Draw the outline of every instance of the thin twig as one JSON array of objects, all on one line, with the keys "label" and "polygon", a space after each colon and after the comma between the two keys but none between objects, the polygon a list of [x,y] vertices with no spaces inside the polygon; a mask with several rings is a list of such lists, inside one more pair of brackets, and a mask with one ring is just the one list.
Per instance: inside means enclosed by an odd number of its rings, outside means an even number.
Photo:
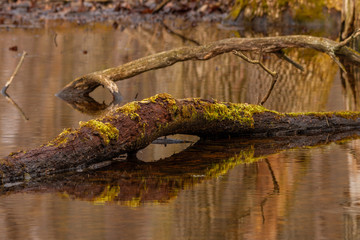
[{"label": "thin twig", "polygon": [[344,66],[339,60],[336,56],[334,52],[330,51],[329,53],[328,51],[328,54],[332,59],[339,67],[344,73],[348,73],[347,72]]},{"label": "thin twig", "polygon": [[358,29],[354,31],[349,37],[342,41],[338,44],[337,45],[335,48],[335,50],[337,50],[346,45],[355,38],[359,36],[360,34],[360,29]]},{"label": "thin twig", "polygon": [[259,60],[253,60],[249,58],[240,51],[238,51],[234,50],[232,53],[237,56],[252,64],[256,64],[258,65],[269,74],[272,76],[272,82],[270,87],[267,93],[260,102],[259,104],[262,105],[266,102],[270,95],[277,81],[278,77],[278,73],[274,71],[272,71],[268,68],[261,62],[262,52],[263,51],[260,51],[259,58]]},{"label": "thin twig", "polygon": [[283,60],[287,61],[288,62],[294,66],[295,67],[302,71],[304,71],[304,66],[303,68],[300,64],[293,60],[288,56],[287,56],[283,50],[278,50],[280,51],[274,52],[276,56]]},{"label": "thin twig", "polygon": [[9,80],[2,89],[1,92],[4,96],[5,95],[7,90],[12,82],[14,78],[21,66],[26,54],[27,54],[26,51],[23,51],[23,53],[19,62],[15,69],[15,70]]}]

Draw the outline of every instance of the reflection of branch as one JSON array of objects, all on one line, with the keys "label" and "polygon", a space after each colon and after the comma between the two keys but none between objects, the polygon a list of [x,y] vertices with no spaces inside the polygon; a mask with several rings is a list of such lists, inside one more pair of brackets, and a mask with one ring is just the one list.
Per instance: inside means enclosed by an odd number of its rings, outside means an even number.
[{"label": "reflection of branch", "polygon": [[265,197],[262,201],[260,205],[262,217],[263,223],[264,225],[265,221],[264,208],[265,203],[266,203],[269,196],[267,197]]},{"label": "reflection of branch", "polygon": [[184,41],[188,41],[193,43],[198,46],[200,46],[200,43],[195,40],[189,38],[180,34],[175,32],[171,29],[163,22],[161,22],[161,23],[168,32],[174,35],[179,37]]},{"label": "reflection of branch", "polygon": [[258,65],[269,74],[272,76],[272,82],[270,87],[267,93],[260,102],[259,104],[262,105],[266,102],[270,95],[277,81],[278,77],[278,73],[274,71],[272,71],[264,65],[261,61],[262,55],[262,51],[260,51],[258,60],[254,60],[249,58],[240,51],[233,50],[233,54],[239,57],[252,64],[256,64]]},{"label": "reflection of branch", "polygon": [[14,78],[21,66],[26,54],[27,54],[26,51],[23,51],[23,53],[19,62],[9,80],[2,89],[1,92],[4,96],[5,95],[8,88],[12,82]]},{"label": "reflection of branch", "polygon": [[261,202],[260,206],[262,215],[263,223],[263,224],[265,223],[264,206],[267,201],[269,197],[280,192],[280,188],[275,176],[274,172],[273,171],[270,163],[268,159],[266,158],[265,157],[265,161],[269,169],[272,179],[274,187],[273,191],[267,194],[267,195]]},{"label": "reflection of branch", "polygon": [[122,97],[120,93],[120,91],[119,93],[119,97],[113,100],[110,104],[100,103],[90,96],[81,97],[77,98],[67,98],[67,96],[61,96],[55,95],[60,98],[64,101],[68,103],[71,107],[80,112],[92,116],[98,116],[103,114],[107,112],[111,107],[121,103]]},{"label": "reflection of branch", "polygon": [[275,176],[274,172],[273,171],[270,163],[268,159],[266,158],[265,157],[265,161],[268,167],[271,174],[272,179],[274,187],[274,193],[278,193],[280,192],[280,188]]},{"label": "reflection of branch", "polygon": [[2,92],[2,94],[6,99],[8,101],[16,107],[21,114],[24,120],[29,120],[29,119],[22,110],[16,103],[6,92]]}]

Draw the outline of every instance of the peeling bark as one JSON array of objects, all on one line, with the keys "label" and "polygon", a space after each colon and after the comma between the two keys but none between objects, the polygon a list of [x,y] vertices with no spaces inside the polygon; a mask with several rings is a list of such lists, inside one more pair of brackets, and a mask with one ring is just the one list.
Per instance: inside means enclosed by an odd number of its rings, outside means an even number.
[{"label": "peeling bark", "polygon": [[190,134],[202,137],[227,137],[231,136],[264,137],[314,134],[347,131],[360,129],[360,112],[331,112],[309,113],[289,113],[285,114],[268,110],[261,106],[256,105],[227,103],[194,98],[178,100],[167,94],[159,94],[148,99],[127,104],[112,111],[104,117],[80,123],[79,129],[66,129],[54,139],[48,143],[35,149],[10,154],[7,158],[0,160],[0,170],[3,183],[51,174],[79,167],[86,167],[95,163],[113,159],[124,153],[132,153],[144,148],[159,137],[174,134]]},{"label": "peeling bark", "polygon": [[317,37],[301,35],[295,35],[293,36],[286,36],[255,38],[233,38],[225,39],[200,46],[190,47],[184,47],[162,52],[135,60],[117,67],[104,70],[92,73],[79,77],[64,87],[57,95],[62,98],[68,99],[73,97],[86,96],[96,88],[101,85],[108,88],[113,95],[115,100],[120,99],[120,94],[116,85],[114,82],[126,79],[135,76],[144,72],[170,66],[178,62],[190,60],[207,60],[224,53],[228,53],[234,51],[256,51],[264,53],[274,53],[278,54],[280,50],[288,48],[310,48],[327,54],[338,64],[342,67],[337,58],[344,58],[349,62],[358,66],[360,65],[360,54],[344,45],[344,41],[339,43],[329,39]]}]

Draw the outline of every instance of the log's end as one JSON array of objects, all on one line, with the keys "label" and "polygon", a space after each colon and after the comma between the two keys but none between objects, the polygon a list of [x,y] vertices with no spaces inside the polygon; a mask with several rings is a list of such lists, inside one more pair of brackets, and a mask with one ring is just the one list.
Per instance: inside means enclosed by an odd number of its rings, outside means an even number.
[{"label": "log's end", "polygon": [[87,76],[83,76],[83,77],[78,78],[68,84],[56,94],[56,96],[65,100],[70,99],[76,98],[87,97],[91,91],[92,92],[95,89],[101,84],[96,81],[93,81],[93,78],[88,78]]},{"label": "log's end", "polygon": [[122,97],[115,82],[102,75],[98,73],[92,73],[78,78],[68,84],[61,90],[56,94],[56,96],[68,102],[72,102],[77,101],[77,99],[87,98],[91,92],[95,90],[97,87],[102,86],[107,88],[113,96],[113,103],[119,103],[122,99]]}]

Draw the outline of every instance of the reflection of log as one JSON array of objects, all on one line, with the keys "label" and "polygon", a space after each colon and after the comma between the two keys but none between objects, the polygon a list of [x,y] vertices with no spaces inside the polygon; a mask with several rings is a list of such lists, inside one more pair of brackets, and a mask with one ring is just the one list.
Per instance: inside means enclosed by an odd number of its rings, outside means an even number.
[{"label": "reflection of log", "polygon": [[165,159],[154,162],[143,163],[139,164],[131,161],[115,162],[111,165],[94,171],[86,171],[78,173],[67,173],[47,178],[41,178],[13,186],[1,189],[0,194],[6,194],[22,192],[57,192],[67,197],[90,201],[96,204],[101,204],[114,202],[126,205],[135,206],[148,202],[167,202],[177,195],[181,189],[187,188],[208,179],[226,174],[229,170],[243,163],[252,163],[260,160],[272,154],[288,149],[318,145],[360,136],[358,132],[347,133],[315,135],[310,137],[302,136],[281,137],[262,139],[248,139],[240,138],[216,140],[202,140],[182,152]]},{"label": "reflection of log", "polygon": [[174,134],[192,134],[206,137],[249,136],[262,137],[286,135],[317,134],[324,132],[335,132],[352,130],[360,128],[360,112],[339,112],[296,114],[283,114],[269,110],[257,105],[225,103],[220,103],[213,100],[189,99],[177,100],[166,94],[160,94],[151,98],[127,104],[111,112],[104,117],[86,122],[80,122],[80,127],[75,130],[69,129],[65,130],[56,138],[41,147],[28,151],[22,151],[10,154],[6,159],[1,160],[0,170],[3,182],[49,174],[63,170],[83,166],[87,166],[94,163],[115,158],[120,154],[134,152],[145,147],[159,137]]},{"label": "reflection of log", "polygon": [[63,88],[58,94],[59,97],[78,96],[86,96],[96,88],[101,85],[107,87],[116,99],[118,96],[118,88],[114,82],[132,77],[147,71],[167,67],[172,65],[178,62],[190,60],[207,60],[221,54],[230,52],[235,50],[242,51],[259,51],[263,53],[276,53],[285,48],[311,48],[321,52],[327,53],[335,62],[341,66],[337,58],[342,57],[356,65],[360,65],[360,55],[356,52],[345,46],[343,42],[339,43],[329,39],[309,36],[297,35],[292,36],[269,37],[261,38],[234,38],[226,39],[195,47],[183,47],[159,53],[138,59],[117,67],[104,70],[88,74],[78,78]]}]

